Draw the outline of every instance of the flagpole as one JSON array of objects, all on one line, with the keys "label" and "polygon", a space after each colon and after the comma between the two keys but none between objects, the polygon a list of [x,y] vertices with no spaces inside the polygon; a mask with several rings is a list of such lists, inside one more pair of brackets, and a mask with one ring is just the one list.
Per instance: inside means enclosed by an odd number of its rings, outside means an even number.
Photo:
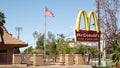
[{"label": "flagpole", "polygon": [[44,61],[46,61],[46,16],[45,14],[45,18],[44,27]]},{"label": "flagpole", "polygon": [[49,10],[45,7],[45,18],[44,31],[44,62],[46,62],[46,19],[47,15],[49,17],[54,17],[54,14]]}]

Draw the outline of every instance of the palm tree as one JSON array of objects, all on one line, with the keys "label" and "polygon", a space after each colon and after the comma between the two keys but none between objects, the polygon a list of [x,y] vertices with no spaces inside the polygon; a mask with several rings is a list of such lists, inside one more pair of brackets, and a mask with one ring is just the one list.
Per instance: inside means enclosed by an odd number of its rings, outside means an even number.
[{"label": "palm tree", "polygon": [[0,26],[3,26],[5,23],[5,16],[3,12],[0,12]]},{"label": "palm tree", "polygon": [[60,54],[63,54],[63,45],[65,41],[65,39],[64,41],[65,37],[64,34],[57,34],[58,38],[58,40],[57,41],[60,46],[59,48]]},{"label": "palm tree", "polygon": [[[3,26],[5,22],[4,18],[5,19],[4,13],[0,12],[0,26],[2,26]],[[4,44],[3,33],[3,29],[0,27],[0,37],[2,41],[0,42],[3,46]]]}]

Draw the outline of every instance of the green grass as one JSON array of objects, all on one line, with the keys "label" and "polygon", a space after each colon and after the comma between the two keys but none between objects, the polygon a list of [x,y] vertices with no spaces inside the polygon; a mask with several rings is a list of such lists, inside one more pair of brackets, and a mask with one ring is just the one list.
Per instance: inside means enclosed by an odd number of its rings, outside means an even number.
[{"label": "green grass", "polygon": [[114,68],[111,66],[104,67],[100,66],[102,67],[94,67],[97,68]]}]

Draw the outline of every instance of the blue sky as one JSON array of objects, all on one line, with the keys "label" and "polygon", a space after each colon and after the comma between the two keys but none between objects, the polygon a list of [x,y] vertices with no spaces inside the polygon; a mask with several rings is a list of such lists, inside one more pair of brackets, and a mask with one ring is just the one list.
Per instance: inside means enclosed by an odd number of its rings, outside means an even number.
[{"label": "blue sky", "polygon": [[[29,46],[31,46],[35,47],[35,42],[36,40],[34,39],[32,34],[36,31],[40,33],[44,33],[44,24],[45,20],[44,18],[45,10],[45,6],[53,12],[55,16],[54,18],[47,17],[46,21],[47,25],[47,32],[49,31],[56,35],[57,34],[62,34],[62,33],[67,37],[74,37],[74,35],[73,30],[76,24],[76,22],[77,16],[79,11],[84,9],[88,14],[91,10],[96,11],[96,7],[95,0],[68,0],[49,0],[9,0],[11,1],[5,0],[0,0],[0,11],[1,11],[5,14],[6,18],[6,22],[5,27],[7,28],[8,32],[12,33],[14,37],[17,37],[17,32],[15,28],[17,27],[21,27],[23,28],[20,35],[20,39],[26,42],[28,42]],[[83,28],[84,28],[84,25],[80,27]]]}]

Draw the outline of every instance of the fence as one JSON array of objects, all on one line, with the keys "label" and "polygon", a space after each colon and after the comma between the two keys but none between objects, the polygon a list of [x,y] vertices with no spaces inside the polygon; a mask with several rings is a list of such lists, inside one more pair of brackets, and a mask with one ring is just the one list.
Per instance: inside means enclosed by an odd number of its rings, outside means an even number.
[{"label": "fence", "polygon": [[12,53],[0,53],[0,64],[12,64]]},{"label": "fence", "polygon": [[[39,65],[37,66],[50,65],[52,63],[52,64],[56,62],[51,61],[53,62],[49,61],[48,59],[50,58],[46,58],[46,61],[44,61],[43,56],[42,54],[35,54],[31,55],[17,54],[13,54],[13,64],[21,64],[34,65],[34,66]],[[72,55],[74,54],[67,54],[63,55],[60,55],[59,58],[59,62],[56,63],[60,63],[63,65],[72,65],[76,64],[77,65],[81,65],[86,64],[85,60],[86,62],[86,57],[85,56],[83,57],[82,55],[78,54]]]}]

